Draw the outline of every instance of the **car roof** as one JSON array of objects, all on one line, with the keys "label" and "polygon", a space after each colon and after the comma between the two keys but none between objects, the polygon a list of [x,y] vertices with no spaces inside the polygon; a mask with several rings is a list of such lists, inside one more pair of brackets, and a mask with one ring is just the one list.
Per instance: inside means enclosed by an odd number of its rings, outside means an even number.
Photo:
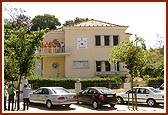
[{"label": "car roof", "polygon": [[135,88],[154,88],[152,87],[132,87]]},{"label": "car roof", "polygon": [[62,87],[39,87],[42,88],[52,89],[55,88],[64,88]]},{"label": "car roof", "polygon": [[104,88],[108,89],[110,88],[104,87],[89,87],[87,88],[99,89],[106,89]]}]

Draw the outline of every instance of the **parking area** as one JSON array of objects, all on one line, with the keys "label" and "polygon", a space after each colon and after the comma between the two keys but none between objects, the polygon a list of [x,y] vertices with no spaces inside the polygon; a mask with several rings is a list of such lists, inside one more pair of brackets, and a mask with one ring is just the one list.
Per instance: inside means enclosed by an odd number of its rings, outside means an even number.
[{"label": "parking area", "polygon": [[59,106],[53,106],[53,108],[49,109],[45,106],[47,105],[39,104],[34,104],[30,105],[29,110],[24,111],[22,110],[23,106],[23,104],[21,101],[20,106],[20,111],[4,111],[4,113],[35,113],[66,113],[121,113],[130,112],[141,113],[145,112],[156,113],[165,113],[166,111],[166,110],[163,105],[160,105],[156,107],[149,107],[145,104],[138,104],[137,110],[133,110],[132,106],[128,107],[128,105],[126,104],[118,104],[113,108],[108,105],[105,105],[98,109],[96,109],[92,108],[92,106],[85,104],[73,104],[69,106],[71,107]]}]

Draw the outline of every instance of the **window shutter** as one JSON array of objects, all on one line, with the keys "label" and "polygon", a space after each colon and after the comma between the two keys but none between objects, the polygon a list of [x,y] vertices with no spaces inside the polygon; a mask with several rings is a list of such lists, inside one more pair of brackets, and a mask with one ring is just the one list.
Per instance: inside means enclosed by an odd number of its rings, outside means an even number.
[{"label": "window shutter", "polygon": [[113,46],[113,36],[111,34],[110,39],[110,46]]},{"label": "window shutter", "polygon": [[101,36],[101,46],[105,46],[104,41],[104,36]]},{"label": "window shutter", "polygon": [[115,66],[114,61],[111,65],[111,72],[114,72],[115,70]]}]

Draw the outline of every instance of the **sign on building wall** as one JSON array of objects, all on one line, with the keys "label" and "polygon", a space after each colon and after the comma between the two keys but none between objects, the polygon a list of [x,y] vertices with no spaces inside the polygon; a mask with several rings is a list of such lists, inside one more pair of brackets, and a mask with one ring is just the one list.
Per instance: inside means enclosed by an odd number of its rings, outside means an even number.
[{"label": "sign on building wall", "polygon": [[87,38],[81,37],[79,38],[77,38],[77,48],[87,48]]}]

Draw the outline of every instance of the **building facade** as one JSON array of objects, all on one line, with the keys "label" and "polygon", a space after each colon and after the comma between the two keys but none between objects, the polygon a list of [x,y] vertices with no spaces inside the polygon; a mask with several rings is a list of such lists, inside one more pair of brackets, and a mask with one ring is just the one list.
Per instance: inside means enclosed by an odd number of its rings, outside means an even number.
[{"label": "building facade", "polygon": [[128,75],[127,71],[124,67],[124,63],[117,63],[109,64],[108,59],[109,59],[109,55],[113,46],[117,45],[120,41],[129,41],[130,34],[125,32],[128,26],[123,26],[109,23],[101,21],[90,19],[92,20],[87,20],[74,25],[64,26],[60,29],[50,31],[46,34],[41,47],[37,50],[36,55],[40,55],[38,56],[42,57],[38,59],[35,66],[35,75],[40,76],[52,78],[56,77],[60,78],[67,77],[73,77],[82,78],[99,76],[120,74],[121,75]]}]

